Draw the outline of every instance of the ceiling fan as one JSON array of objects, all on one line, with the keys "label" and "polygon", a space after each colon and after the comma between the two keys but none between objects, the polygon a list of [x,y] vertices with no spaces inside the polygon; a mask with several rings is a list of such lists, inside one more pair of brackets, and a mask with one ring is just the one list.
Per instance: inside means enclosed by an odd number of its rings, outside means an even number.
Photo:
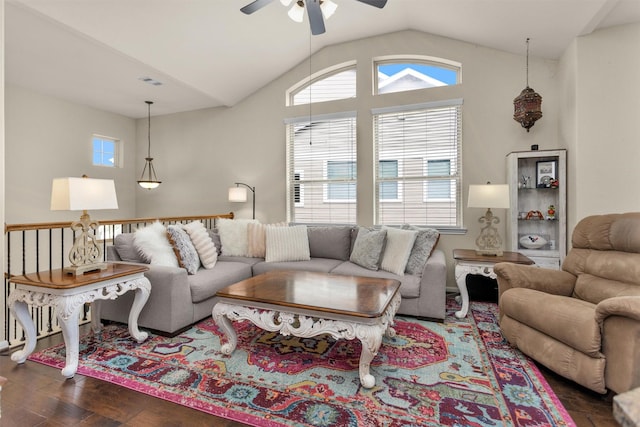
[{"label": "ceiling fan", "polygon": [[[325,28],[322,10],[321,7],[323,0],[297,0],[296,5],[302,8],[306,8],[309,19],[311,32],[314,36],[325,32]],[[255,0],[240,9],[244,14],[251,14],[274,1],[275,0]],[[378,8],[383,8],[386,4],[388,0],[355,0]]]}]

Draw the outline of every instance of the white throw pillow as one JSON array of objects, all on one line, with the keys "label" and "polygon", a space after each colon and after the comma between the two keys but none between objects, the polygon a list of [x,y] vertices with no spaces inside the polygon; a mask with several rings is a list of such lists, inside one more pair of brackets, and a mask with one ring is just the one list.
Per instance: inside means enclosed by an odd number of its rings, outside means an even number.
[{"label": "white throw pillow", "polygon": [[174,267],[180,267],[172,246],[167,237],[167,231],[163,224],[157,221],[150,225],[136,231],[134,235],[134,243],[141,255],[150,261],[150,264]]},{"label": "white throw pillow", "polygon": [[[247,227],[248,239],[248,245],[247,256],[249,257],[264,258],[266,253],[266,228],[269,224],[254,223],[249,223]],[[284,221],[280,223],[270,224],[274,226],[288,226]]]},{"label": "white throw pillow", "polygon": [[221,218],[217,220],[216,227],[220,236],[222,249],[222,255],[227,256],[247,256],[248,252],[248,236],[247,227],[249,223],[256,223],[256,220],[234,219]]},{"label": "white throw pillow", "polygon": [[200,221],[194,221],[183,226],[188,234],[194,247],[195,247],[201,262],[205,269],[211,269],[216,265],[218,255],[216,247],[205,227]]},{"label": "white throw pillow", "polygon": [[266,227],[266,245],[265,262],[301,261],[310,260],[310,253],[307,229],[306,225],[283,227],[270,225]]},{"label": "white throw pillow", "polygon": [[416,230],[405,230],[393,228],[383,227],[387,232],[386,239],[386,243],[380,267],[383,270],[402,276],[404,275],[405,269],[415,241],[418,233]]}]

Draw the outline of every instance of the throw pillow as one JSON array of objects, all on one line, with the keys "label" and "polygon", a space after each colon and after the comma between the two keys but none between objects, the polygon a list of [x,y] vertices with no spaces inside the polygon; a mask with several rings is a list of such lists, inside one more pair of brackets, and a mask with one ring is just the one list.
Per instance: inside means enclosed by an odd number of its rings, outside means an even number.
[{"label": "throw pillow", "polygon": [[307,225],[302,225],[287,227],[273,226],[271,225],[266,227],[266,243],[265,262],[301,261],[310,260],[310,255]]},{"label": "throw pillow", "polygon": [[342,260],[347,261],[351,252],[351,226],[312,226],[308,228],[309,245],[311,257],[318,258],[325,258]]},{"label": "throw pillow", "polygon": [[404,275],[405,269],[417,236],[418,230],[405,230],[394,228],[383,227],[387,232],[386,239],[386,243],[381,262],[380,269],[402,276]]},{"label": "throw pillow", "polygon": [[[266,230],[267,224],[255,223],[250,223],[247,225],[248,243],[247,256],[250,257],[261,258],[265,258],[266,250]],[[274,226],[287,226],[287,224],[283,222],[270,225]]]},{"label": "throw pillow", "polygon": [[207,229],[207,231],[215,246],[219,257],[222,253],[221,247],[222,249],[222,247],[220,238],[218,230],[214,228],[215,229]]},{"label": "throw pillow", "polygon": [[181,225],[169,225],[167,228],[167,234],[179,263],[179,266],[186,269],[188,274],[194,275],[200,266],[200,261],[199,256],[188,235]]},{"label": "throw pillow", "polygon": [[215,245],[209,234],[202,223],[199,221],[194,221],[183,226],[190,238],[192,243],[196,250],[200,260],[205,269],[210,269],[214,267],[217,261],[218,253]]},{"label": "throw pillow", "polygon": [[141,256],[149,260],[149,264],[176,267],[180,266],[166,234],[166,230],[163,224],[157,221],[150,225],[136,231],[134,237],[134,242]]},{"label": "throw pillow", "polygon": [[233,219],[222,218],[217,221],[217,228],[220,236],[222,249],[222,255],[227,256],[247,256],[248,250],[248,238],[247,227],[249,223],[255,223],[255,220]]},{"label": "throw pillow", "polygon": [[409,225],[405,225],[401,228],[406,229],[417,230],[418,233],[405,270],[406,274],[421,276],[426,263],[438,242],[440,234],[436,229],[430,228],[420,228]]},{"label": "throw pillow", "polygon": [[378,270],[381,257],[384,248],[386,237],[386,230],[380,230],[368,229],[363,227],[359,227],[353,250],[350,257],[350,261],[365,268],[372,270]]},{"label": "throw pillow", "polygon": [[134,233],[122,233],[115,236],[114,241],[114,246],[117,253],[121,260],[127,262],[146,263],[148,264],[150,260],[142,257],[135,245],[134,240]]}]

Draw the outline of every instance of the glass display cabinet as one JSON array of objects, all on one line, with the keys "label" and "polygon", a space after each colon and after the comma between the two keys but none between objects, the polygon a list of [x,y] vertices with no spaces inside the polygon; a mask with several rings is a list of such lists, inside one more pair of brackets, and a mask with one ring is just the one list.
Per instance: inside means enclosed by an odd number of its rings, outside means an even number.
[{"label": "glass display cabinet", "polygon": [[507,182],[510,187],[510,207],[507,212],[506,229],[506,250],[519,252],[530,258],[541,267],[559,269],[564,259],[567,245],[566,220],[566,149],[556,150],[524,151],[512,152],[507,155]]}]

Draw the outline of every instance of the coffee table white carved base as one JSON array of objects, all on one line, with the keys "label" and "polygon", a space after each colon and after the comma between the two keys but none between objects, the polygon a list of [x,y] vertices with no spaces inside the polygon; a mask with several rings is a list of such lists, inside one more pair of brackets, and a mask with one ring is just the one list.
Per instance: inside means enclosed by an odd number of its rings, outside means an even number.
[{"label": "coffee table white carved base", "polygon": [[78,369],[79,345],[79,316],[81,307],[86,303],[91,303],[92,314],[91,325],[94,333],[98,333],[102,327],[100,320],[100,307],[99,300],[115,299],[119,296],[131,290],[135,290],[135,296],[129,316],[128,328],[131,335],[138,343],[147,340],[148,334],[138,329],[138,317],[150,295],[151,285],[148,279],[141,272],[120,277],[103,280],[90,284],[67,289],[56,289],[18,283],[16,289],[11,292],[8,299],[11,314],[16,318],[24,330],[26,340],[23,349],[15,352],[11,356],[12,361],[22,364],[35,349],[37,334],[34,323],[29,311],[29,305],[37,307],[48,306],[54,307],[56,315],[61,327],[65,345],[66,363],[61,372],[65,378],[72,378]]},{"label": "coffee table white carved base", "polygon": [[315,312],[311,310],[297,310],[265,304],[240,305],[235,300],[233,303],[223,300],[215,305],[212,311],[213,319],[222,330],[229,342],[222,345],[221,351],[228,355],[234,351],[237,345],[237,335],[230,321],[247,320],[262,329],[273,332],[278,332],[285,336],[291,335],[304,338],[313,337],[327,333],[336,339],[359,339],[363,345],[359,363],[359,375],[362,386],[366,388],[372,388],[375,384],[375,377],[370,374],[370,363],[376,355],[381,345],[383,336],[394,337],[396,332],[393,328],[395,314],[402,300],[398,292],[391,301],[382,316],[373,318],[364,318],[355,316],[335,315],[325,312]]}]

